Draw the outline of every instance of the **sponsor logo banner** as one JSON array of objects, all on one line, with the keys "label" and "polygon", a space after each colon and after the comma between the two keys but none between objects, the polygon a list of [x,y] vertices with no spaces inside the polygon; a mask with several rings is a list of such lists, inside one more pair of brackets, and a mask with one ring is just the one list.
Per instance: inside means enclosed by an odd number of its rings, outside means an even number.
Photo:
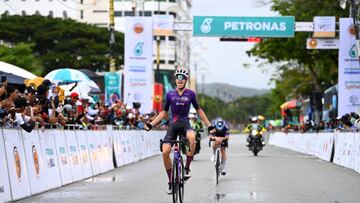
[{"label": "sponsor logo banner", "polygon": [[355,42],[356,44],[355,31],[352,18],[340,18],[340,34],[339,57],[339,90],[338,115],[343,115],[347,113],[359,111],[360,109],[360,71],[359,60],[356,51]]},{"label": "sponsor logo banner", "polygon": [[307,49],[338,49],[339,47],[339,39],[322,39],[308,38],[307,41]]},{"label": "sponsor logo banner", "polygon": [[235,17],[213,16],[194,16],[193,25],[193,36],[216,37],[293,37],[295,29],[295,19],[293,16],[277,17]]},{"label": "sponsor logo banner", "polygon": [[327,38],[333,38],[335,37],[335,33],[336,21],[335,16],[317,16],[315,17],[314,18],[314,33],[313,37],[317,37],[322,38],[322,37]]},{"label": "sponsor logo banner", "polygon": [[153,18],[153,34],[157,36],[168,36],[173,35],[173,19],[174,19],[172,15],[154,15]]},{"label": "sponsor logo banner", "polygon": [[124,101],[131,106],[134,102],[141,103],[140,112],[144,113],[148,113],[152,111],[153,73],[153,36],[152,38],[153,24],[152,17],[126,17],[125,44],[125,55],[124,78]]}]

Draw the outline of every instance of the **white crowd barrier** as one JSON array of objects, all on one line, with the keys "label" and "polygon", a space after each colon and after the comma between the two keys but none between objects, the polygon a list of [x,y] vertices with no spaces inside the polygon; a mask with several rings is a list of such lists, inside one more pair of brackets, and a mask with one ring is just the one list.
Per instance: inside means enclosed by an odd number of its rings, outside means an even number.
[{"label": "white crowd barrier", "polygon": [[153,131],[149,132],[134,130],[113,130],[111,125],[105,129],[91,130],[61,130],[57,129],[41,131],[36,129],[30,133],[16,129],[1,129],[0,142],[0,202],[7,202],[17,200],[81,180],[112,170],[114,167],[119,167],[159,154],[159,140],[164,137],[165,132],[161,131]]},{"label": "white crowd barrier", "polygon": [[269,144],[277,146],[306,154],[313,155],[323,160],[332,161],[336,164],[348,168],[352,169],[360,174],[360,132],[341,132],[307,133],[288,133],[276,132],[270,135]]}]

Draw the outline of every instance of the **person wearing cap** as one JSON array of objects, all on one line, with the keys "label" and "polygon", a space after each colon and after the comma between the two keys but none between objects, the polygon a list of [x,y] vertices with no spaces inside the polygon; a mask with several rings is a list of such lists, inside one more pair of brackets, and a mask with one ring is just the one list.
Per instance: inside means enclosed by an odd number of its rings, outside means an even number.
[{"label": "person wearing cap", "polygon": [[35,125],[36,118],[25,115],[25,111],[27,106],[29,105],[25,97],[19,97],[14,101],[15,107],[15,111],[16,109],[14,123],[18,125],[27,132],[29,133],[34,129]]}]

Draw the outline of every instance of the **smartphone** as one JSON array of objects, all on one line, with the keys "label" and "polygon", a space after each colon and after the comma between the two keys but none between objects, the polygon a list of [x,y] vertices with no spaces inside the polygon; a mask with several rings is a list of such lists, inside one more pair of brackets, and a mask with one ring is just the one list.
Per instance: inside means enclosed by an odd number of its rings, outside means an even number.
[{"label": "smartphone", "polygon": [[6,76],[2,76],[1,78],[1,82],[4,83],[7,79],[7,77]]}]

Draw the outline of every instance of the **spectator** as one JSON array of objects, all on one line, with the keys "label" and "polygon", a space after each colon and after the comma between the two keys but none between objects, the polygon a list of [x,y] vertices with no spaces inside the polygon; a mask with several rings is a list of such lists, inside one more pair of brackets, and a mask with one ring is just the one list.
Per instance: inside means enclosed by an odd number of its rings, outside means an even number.
[{"label": "spectator", "polygon": [[19,97],[14,101],[15,105],[15,110],[16,110],[15,114],[14,123],[19,126],[27,132],[31,133],[30,132],[34,129],[36,119],[33,117],[32,117],[25,115],[25,111],[27,106],[29,105],[27,102],[26,98],[22,97]]}]

